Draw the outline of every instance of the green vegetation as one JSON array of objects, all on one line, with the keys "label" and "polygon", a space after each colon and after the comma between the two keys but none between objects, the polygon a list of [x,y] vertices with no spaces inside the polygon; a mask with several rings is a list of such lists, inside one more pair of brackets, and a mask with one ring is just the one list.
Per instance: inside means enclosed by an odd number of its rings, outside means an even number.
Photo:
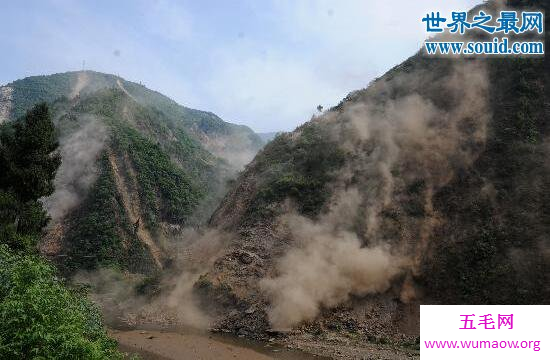
[{"label": "green vegetation", "polygon": [[110,170],[107,156],[103,154],[99,163],[100,175],[91,189],[88,197],[79,209],[79,214],[75,215],[77,219],[67,235],[67,242],[70,246],[68,263],[64,266],[69,266],[71,270],[86,269],[93,269],[99,264],[106,266],[111,265],[116,266],[124,257],[124,253],[121,240],[116,226],[121,225],[127,233],[131,233],[128,222],[118,223],[125,220],[123,208],[115,186],[113,176]]},{"label": "green vegetation", "polygon": [[249,128],[245,126],[228,123],[224,121],[216,115],[210,112],[202,111],[189,108],[179,105],[174,101],[159,93],[148,89],[141,85],[126,81],[123,81],[124,86],[141,105],[154,109],[162,114],[171,126],[178,126],[190,130],[199,129],[203,134],[215,136],[228,136],[228,145],[238,145],[236,140],[241,137],[246,138],[250,141],[250,145],[255,149],[260,149],[263,145],[263,140]]},{"label": "green vegetation", "polygon": [[548,126],[540,114],[544,109],[544,98],[545,100],[543,73],[543,63],[542,59],[515,58],[491,62],[491,84],[499,84],[504,87],[500,89],[494,88],[493,107],[499,120],[495,124],[495,142],[509,144],[520,141],[535,144],[541,140],[541,132]]},{"label": "green vegetation", "polygon": [[70,358],[85,359],[115,359],[123,357],[116,349],[116,343],[108,338],[102,327],[99,313],[83,294],[72,292],[57,279],[55,269],[35,255],[38,238],[48,219],[38,199],[53,192],[53,180],[60,162],[55,134],[48,107],[42,103],[29,111],[25,117],[0,129],[0,206],[0,359],[66,359]]},{"label": "green vegetation", "polygon": [[116,342],[109,338],[102,326],[99,310],[89,302],[84,295],[71,292],[55,278],[55,269],[35,256],[29,255],[16,255],[4,245],[0,245],[0,359],[122,359],[122,355],[116,351]]},{"label": "green vegetation", "polygon": [[51,102],[61,97],[66,96],[70,93],[71,86],[73,81],[72,77],[60,77],[54,75],[55,81],[51,81],[52,79],[46,76],[38,76],[26,78],[26,81],[17,82],[9,84],[14,89],[13,96],[13,101],[12,118],[16,119],[24,115],[26,111],[39,102]]},{"label": "green vegetation", "polygon": [[325,186],[334,178],[334,172],[345,163],[345,154],[337,144],[333,141],[328,129],[319,124],[307,123],[300,128],[301,132],[299,137],[295,140],[291,139],[288,134],[281,134],[271,141],[257,157],[256,162],[256,170],[263,174],[262,184],[248,211],[248,218],[252,220],[272,215],[273,210],[271,204],[280,202],[287,198],[294,199],[301,213],[312,216],[317,215],[330,195]]},{"label": "green vegetation", "polygon": [[[59,136],[68,136],[81,129],[88,117],[98,119],[108,127],[109,138],[105,146],[115,158],[132,196],[138,194],[141,222],[154,236],[160,223],[185,224],[204,222],[223,195],[226,179],[230,174],[228,164],[208,151],[203,144],[215,140],[227,145],[230,151],[240,151],[239,145],[247,151],[259,149],[263,145],[261,139],[247,127],[226,123],[214,114],[184,107],[163,95],[138,84],[126,81],[116,76],[89,71],[83,71],[25,78],[8,84],[13,90],[13,118],[18,116],[33,104],[40,101],[50,102]],[[62,255],[68,255],[59,259],[66,269],[92,268],[100,264],[128,269],[149,268],[150,257],[135,235],[116,189],[110,164],[103,159],[98,162],[98,184],[94,184],[81,203],[64,223]],[[0,197],[0,202],[9,202],[10,198]]]},{"label": "green vegetation", "polygon": [[194,208],[198,205],[199,200],[204,194],[198,186],[194,184],[184,171],[174,165],[158,145],[145,138],[135,130],[128,127],[121,126],[114,134],[114,145],[120,152],[129,154],[136,172],[141,194],[145,207],[145,219],[152,227],[156,227],[160,219],[171,223],[184,224]]},{"label": "green vegetation", "polygon": [[[100,173],[87,198],[75,214],[73,214],[70,221],[72,225],[66,235],[66,241],[69,245],[67,251],[67,258],[61,265],[64,271],[71,273],[80,269],[94,269],[98,267],[107,267],[128,269],[136,272],[149,273],[154,268],[153,261],[146,247],[135,235],[125,213],[120,196],[116,190],[113,175],[106,154],[99,159],[99,167]],[[127,243],[127,250],[122,244]]]},{"label": "green vegetation", "polygon": [[62,129],[72,128],[74,114],[85,114],[99,118],[110,128],[110,138],[106,145],[107,149],[97,163],[98,177],[82,203],[69,219],[69,228],[66,234],[67,256],[62,265],[65,270],[71,272],[81,268],[92,269],[102,265],[148,274],[153,273],[155,268],[148,250],[136,235],[125,211],[123,201],[115,183],[115,174],[108,156],[117,163],[119,180],[125,183],[132,194],[140,194],[133,199],[139,203],[141,222],[152,232],[156,231],[160,223],[186,224],[201,200],[216,186],[216,159],[203,149],[198,142],[191,138],[180,125],[172,123],[163,113],[130,100],[125,93],[117,89],[103,89],[89,95],[84,95],[71,108],[65,98],[54,103],[59,112],[67,114],[60,118],[58,126]]},{"label": "green vegetation", "polygon": [[[23,115],[27,109],[40,102],[54,103],[57,99],[70,97],[77,86],[81,87],[79,96],[86,96],[102,90],[119,89],[119,82],[138,103],[145,108],[152,109],[160,114],[172,124],[183,128],[187,130],[198,129],[205,134],[214,136],[221,135],[237,140],[240,136],[249,138],[251,146],[258,150],[264,143],[252,130],[245,126],[236,125],[225,122],[213,113],[193,109],[182,106],[169,98],[140,84],[130,82],[116,76],[92,71],[84,71],[80,72],[69,72],[43,76],[33,76],[7,84],[14,90],[13,97],[13,110],[11,116],[14,119]],[[127,95],[121,95],[120,99],[127,99]]]},{"label": "green vegetation", "polygon": [[[443,303],[537,304],[547,302],[550,297],[548,282],[549,266],[541,249],[540,239],[545,238],[550,231],[550,223],[546,220],[550,213],[550,177],[548,171],[547,149],[541,141],[548,133],[549,128],[545,111],[545,99],[543,82],[544,64],[542,59],[514,59],[491,59],[489,66],[492,119],[490,124],[486,148],[468,173],[460,173],[456,180],[441,190],[435,199],[439,210],[451,221],[437,234],[441,240],[434,242],[431,258],[425,261],[425,276],[421,279],[427,289]],[[481,193],[479,189],[491,185],[493,196]]]},{"label": "green vegetation", "polygon": [[51,121],[48,107],[44,104],[40,104],[27,113],[25,118],[3,127],[0,133],[0,196],[0,237],[2,242],[9,245],[13,249],[25,251],[32,251],[36,246],[36,242],[40,235],[42,228],[48,220],[47,215],[38,199],[51,194],[54,190],[53,183],[56,171],[60,163],[60,157],[55,151],[58,146],[55,135],[55,130]]},{"label": "green vegetation", "polygon": [[204,184],[204,188],[209,188],[215,180],[217,168],[220,164],[218,159],[204,149],[199,142],[190,135],[183,122],[174,120],[161,111],[153,107],[145,106],[130,100],[124,92],[116,89],[103,89],[83,98],[74,109],[75,113],[86,114],[92,114],[104,118],[106,123],[112,127],[114,138],[125,150],[134,143],[147,141],[156,146],[154,152],[163,152],[186,172],[193,182]]}]

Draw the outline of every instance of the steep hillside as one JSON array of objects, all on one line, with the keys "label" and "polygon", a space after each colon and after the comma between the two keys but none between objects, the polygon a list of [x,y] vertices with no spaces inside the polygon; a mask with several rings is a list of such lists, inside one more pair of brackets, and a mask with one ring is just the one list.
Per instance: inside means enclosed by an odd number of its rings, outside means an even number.
[{"label": "steep hillside", "polygon": [[217,313],[217,327],[258,337],[270,329],[284,330],[321,339],[343,336],[348,344],[393,341],[403,345],[413,344],[418,334],[419,303],[472,304],[541,304],[550,302],[550,237],[550,163],[547,158],[550,150],[548,63],[541,57],[521,58],[457,59],[427,57],[420,52],[363,89],[350,94],[336,107],[289,133],[277,135],[248,165],[210,220],[210,225],[236,235],[196,285],[197,292],[214,303],[210,310]]},{"label": "steep hillside", "polygon": [[259,137],[246,127],[226,123],[213,114],[183,107],[162,95],[115,76],[87,71],[26,78],[2,87],[3,114],[8,121],[16,118],[35,102],[46,101],[50,104],[61,144],[62,163],[56,178],[56,192],[43,200],[52,219],[40,250],[69,272],[109,265],[141,273],[151,274],[163,268],[171,259],[164,246],[173,233],[186,226],[199,224],[205,220],[224,193],[226,182],[263,145]]}]

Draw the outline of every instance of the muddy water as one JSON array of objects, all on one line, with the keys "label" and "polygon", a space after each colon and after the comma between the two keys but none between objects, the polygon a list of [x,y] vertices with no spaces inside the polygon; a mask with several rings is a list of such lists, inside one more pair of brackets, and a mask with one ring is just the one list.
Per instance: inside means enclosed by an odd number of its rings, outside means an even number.
[{"label": "muddy water", "polygon": [[143,360],[193,360],[197,359],[206,360],[224,360],[228,359],[259,360],[279,359],[284,360],[310,360],[329,359],[272,344],[246,340],[234,336],[204,333],[181,329],[173,329],[167,330],[148,328],[143,330],[112,330],[110,335],[119,341],[119,350],[132,354],[138,354]]}]

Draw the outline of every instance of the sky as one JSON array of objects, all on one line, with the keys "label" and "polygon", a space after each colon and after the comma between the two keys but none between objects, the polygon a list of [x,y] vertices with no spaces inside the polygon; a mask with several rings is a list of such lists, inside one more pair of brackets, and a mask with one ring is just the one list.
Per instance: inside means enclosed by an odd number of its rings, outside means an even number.
[{"label": "sky", "polygon": [[471,8],[482,0],[331,0],[204,0],[198,1],[172,0],[98,0],[92,1],[46,0],[2,1],[0,13],[0,49],[0,85],[29,76],[77,70],[85,69],[115,74],[129,80],[139,82],[170,97],[182,105],[215,113],[227,121],[247,125],[257,132],[288,131],[310,119],[318,105],[329,107],[335,105],[351,91],[365,87],[375,78],[415,53],[427,36],[425,25],[421,21],[428,11],[440,11],[445,14]]}]

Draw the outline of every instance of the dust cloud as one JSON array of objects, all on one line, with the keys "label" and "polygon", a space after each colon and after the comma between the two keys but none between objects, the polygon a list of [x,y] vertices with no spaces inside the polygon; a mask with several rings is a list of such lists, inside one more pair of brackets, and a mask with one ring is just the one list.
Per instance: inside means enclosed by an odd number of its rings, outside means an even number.
[{"label": "dust cloud", "polygon": [[[230,235],[216,230],[199,231],[191,228],[184,230],[175,238],[170,241],[167,253],[175,254],[171,269],[158,274],[147,276],[106,268],[101,268],[92,272],[82,271],[76,274],[71,281],[75,284],[84,285],[88,287],[92,299],[102,307],[105,320],[110,326],[145,324],[170,324],[204,330],[209,328],[213,320],[202,309],[199,300],[194,292],[194,285],[202,274],[219,255],[223,248],[223,244],[229,239]],[[158,289],[154,291],[146,290],[139,291],[145,283],[152,283]]]},{"label": "dust cloud", "polygon": [[84,71],[80,71],[77,76],[77,80],[71,91],[70,95],[69,96],[71,99],[76,97],[80,95],[81,91],[89,84],[90,80],[88,74]]},{"label": "dust cloud", "polygon": [[159,309],[163,312],[172,314],[178,323],[197,329],[208,329],[213,320],[203,309],[202,305],[195,293],[194,285],[202,274],[208,269],[224,250],[224,244],[228,243],[231,235],[227,233],[213,229],[200,230],[187,228],[171,242],[172,246],[169,252],[178,255],[173,261],[173,271],[163,275],[162,286],[166,290],[153,300],[150,306],[154,309]]},{"label": "dust cloud", "polygon": [[[275,261],[275,265],[258,284],[269,302],[267,313],[271,326],[276,329],[288,329],[302,322],[315,319],[322,309],[335,307],[353,297],[386,292],[393,285],[402,283],[401,300],[412,301],[416,296],[414,275],[439,219],[433,203],[433,195],[451,180],[457,172],[472,165],[485,143],[489,113],[487,103],[487,82],[485,68],[475,61],[450,63],[450,70],[436,80],[429,70],[420,70],[374,83],[367,92],[344,104],[338,111],[329,111],[313,120],[317,126],[326,126],[338,145],[346,154],[346,163],[338,172],[327,190],[332,196],[320,215],[312,220],[290,211],[278,219],[279,231],[291,239],[287,252]],[[202,310],[193,288],[200,276],[211,269],[213,261],[229,251],[232,235],[211,229],[203,232],[186,228],[164,253],[174,254],[173,267],[163,273],[158,281],[161,292],[152,296],[135,293],[136,286],[120,285],[121,277],[91,274],[80,276],[80,280],[88,278],[96,298],[100,303],[106,299],[120,308],[127,322],[175,322],[198,328],[207,328],[213,320]],[[423,216],[410,215],[403,204],[411,197],[409,190],[416,182],[423,185],[417,194]],[[387,211],[392,213],[401,228],[387,220]],[[101,287],[96,280],[106,279]],[[122,276],[122,281],[128,281],[128,276]]]},{"label": "dust cloud", "polygon": [[253,159],[257,152],[257,147],[247,133],[234,133],[226,137],[222,136],[204,137],[203,142],[207,150],[216,156],[226,161],[229,168],[230,173],[234,174],[242,170]]},{"label": "dust cloud", "polygon": [[9,86],[0,86],[0,124],[7,122],[10,118],[12,108],[13,92],[13,88]]},{"label": "dust cloud", "polygon": [[263,279],[260,286],[268,295],[273,303],[268,315],[272,327],[276,329],[287,329],[300,322],[313,319],[319,312],[322,307],[333,307],[347,300],[350,295],[362,296],[387,290],[390,286],[392,279],[401,272],[406,261],[398,256],[392,255],[388,247],[382,246],[364,247],[356,234],[349,230],[345,223],[346,215],[353,215],[357,210],[359,193],[354,189],[342,194],[334,209],[316,222],[298,215],[288,215],[283,218],[283,226],[287,227],[291,236],[297,240],[296,246],[280,260],[278,267],[279,277]]},{"label": "dust cloud", "polygon": [[105,142],[108,136],[106,126],[98,119],[89,115],[82,115],[78,120],[82,125],[78,130],[61,138],[60,141],[60,151],[62,159],[61,165],[57,172],[55,180],[55,192],[51,195],[43,200],[45,206],[53,221],[56,222],[63,218],[69,211],[79,204],[86,194],[90,186],[94,183],[97,174],[96,161],[105,145]]},{"label": "dust cloud", "polygon": [[[267,313],[273,328],[287,328],[316,317],[321,308],[331,308],[344,302],[352,295],[360,296],[384,292],[390,287],[391,281],[402,273],[407,280],[403,286],[401,298],[407,301],[416,298],[411,273],[415,273],[439,220],[432,203],[433,194],[451,180],[456,172],[471,165],[485,144],[487,122],[490,116],[487,104],[487,82],[485,68],[476,61],[452,63],[452,71],[434,84],[433,74],[418,71],[374,83],[363,97],[344,104],[341,110],[328,112],[314,120],[318,126],[327,126],[348,157],[346,164],[332,184],[333,199],[319,218],[312,220],[296,215],[285,215],[280,219],[293,241],[292,246],[278,262],[275,275],[262,280],[261,287],[267,295],[271,305]],[[416,183],[423,184],[418,194],[422,216],[409,215],[403,204],[411,197],[409,188]],[[388,211],[398,217],[400,225],[392,225],[383,212]],[[381,99],[378,94],[386,95]]]}]

